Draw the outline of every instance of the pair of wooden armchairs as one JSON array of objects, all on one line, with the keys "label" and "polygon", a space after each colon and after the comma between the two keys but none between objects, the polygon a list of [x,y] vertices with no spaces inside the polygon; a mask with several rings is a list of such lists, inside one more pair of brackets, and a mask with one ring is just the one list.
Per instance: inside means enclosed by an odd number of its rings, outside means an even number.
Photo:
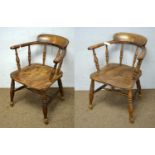
[{"label": "pair of wooden armchairs", "polygon": [[[119,92],[123,92],[120,90],[127,90],[128,102],[129,119],[132,124],[134,122],[133,113],[133,101],[134,97],[132,91],[133,86],[136,84],[137,86],[137,90],[135,94],[138,92],[140,96],[141,93],[140,77],[142,73],[140,69],[142,62],[146,52],[145,46],[147,42],[146,38],[140,35],[128,33],[117,33],[113,36],[113,40],[102,43],[89,47],[88,49],[93,51],[94,61],[96,66],[97,72],[91,74],[90,78],[91,78],[90,90],[89,97],[89,107],[91,110],[93,106],[92,102],[93,102],[94,93],[102,89],[111,90]],[[14,104],[14,93],[22,88],[26,88],[40,95],[42,100],[42,108],[44,116],[44,123],[48,125],[47,110],[47,106],[49,99],[47,92],[50,87],[54,82],[58,81],[59,90],[62,97],[64,96],[61,78],[63,74],[61,70],[63,59],[66,53],[66,49],[69,42],[66,38],[60,36],[47,34],[42,34],[37,37],[37,41],[22,44],[13,46],[10,48],[15,50],[16,60],[18,70],[12,73],[11,74],[11,87],[10,92],[11,106],[15,105]],[[35,64],[31,63],[31,45],[39,45],[43,46],[43,55],[42,64]],[[123,62],[124,48],[125,44],[131,44],[136,47],[134,56],[132,66],[125,65]],[[108,47],[112,44],[120,45],[120,56],[119,63],[109,63],[109,49]],[[45,64],[46,60],[46,50],[47,46],[54,46],[58,48],[58,51],[54,60],[54,66],[52,67]],[[28,48],[28,66],[21,68],[20,61],[18,54],[18,49],[27,46]],[[95,50],[101,47],[103,46],[105,47],[106,67],[100,68],[97,56]],[[103,86],[99,87],[98,89],[94,90],[95,82],[103,83]],[[23,86],[15,89],[15,81],[23,85]],[[111,89],[104,88],[107,86],[111,86]]]}]

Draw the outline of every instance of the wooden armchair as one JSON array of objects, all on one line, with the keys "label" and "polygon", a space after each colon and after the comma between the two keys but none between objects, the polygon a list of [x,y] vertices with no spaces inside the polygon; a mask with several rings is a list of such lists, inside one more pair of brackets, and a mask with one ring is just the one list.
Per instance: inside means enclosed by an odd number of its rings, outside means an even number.
[{"label": "wooden armchair", "polygon": [[[64,96],[62,83],[61,80],[62,75],[63,77],[63,73],[61,70],[63,59],[66,53],[66,49],[69,42],[66,38],[60,36],[48,34],[42,34],[37,36],[37,41],[25,43],[19,45],[15,45],[10,47],[11,49],[15,50],[16,59],[17,67],[18,70],[15,71],[10,74],[11,78],[10,98],[12,107],[14,104],[14,93],[19,90],[26,88],[40,95],[42,100],[42,108],[44,116],[44,123],[48,125],[47,110],[47,104],[49,100],[49,96],[47,95],[47,91],[53,83],[57,81],[58,83],[60,93],[62,97]],[[42,63],[31,63],[31,46],[33,46],[34,45],[38,45],[43,46]],[[57,52],[56,57],[53,62],[54,62],[54,66],[52,67],[45,64],[46,60],[46,50],[47,46],[54,46],[58,48]],[[20,59],[18,55],[18,49],[27,46],[28,48],[28,66],[21,68],[20,61]],[[15,81],[23,85],[23,86],[20,87],[15,89]]]},{"label": "wooden armchair", "polygon": [[[94,93],[95,93],[101,89],[117,91],[117,92],[122,93],[128,96],[128,104],[129,120],[132,124],[134,122],[133,113],[133,99],[138,92],[140,96],[141,94],[140,75],[141,77],[142,73],[140,69],[142,62],[145,56],[146,52],[145,46],[147,42],[147,39],[143,36],[137,34],[127,33],[117,33],[113,35],[113,40],[102,43],[95,45],[89,47],[88,50],[92,50],[93,52],[94,60],[97,71],[96,72],[91,74],[90,77],[91,80],[89,98],[89,108],[92,109],[93,107],[92,103],[93,101]],[[132,66],[129,66],[122,63],[124,51],[124,46],[127,44],[131,44],[136,47],[136,48],[133,60]],[[112,44],[119,44],[120,46],[120,56],[119,63],[109,63],[109,49],[108,47]],[[105,52],[106,64],[107,65],[102,68],[100,68],[99,62],[96,54],[95,49],[102,47],[103,45],[105,48]],[[94,89],[95,81],[103,84],[102,86],[95,90]],[[137,89],[134,95],[132,89],[136,83]],[[124,90],[127,90],[128,93],[123,93]],[[109,88],[107,89],[106,86],[110,86],[110,90]]]}]

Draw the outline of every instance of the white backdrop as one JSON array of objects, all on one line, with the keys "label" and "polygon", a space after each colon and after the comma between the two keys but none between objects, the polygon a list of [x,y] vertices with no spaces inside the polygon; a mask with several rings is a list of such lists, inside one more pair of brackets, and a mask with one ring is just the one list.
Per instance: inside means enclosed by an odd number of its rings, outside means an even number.
[{"label": "white backdrop", "polygon": [[[141,78],[141,82],[142,88],[155,88],[155,36],[155,28],[137,28],[139,27],[131,28],[133,27],[125,28],[105,28],[107,27],[101,28],[88,28],[84,27],[86,28],[77,28],[75,33],[76,39],[76,44],[75,65],[75,89],[78,90],[88,90],[89,88],[90,83],[89,74],[97,70],[96,69],[93,60],[92,52],[87,50],[88,46],[105,41],[111,40],[114,33],[119,32],[131,32],[141,34],[147,37],[148,38],[147,49],[147,54],[144,60],[143,61],[142,67],[143,75]],[[102,65],[104,65],[105,60],[104,55],[104,49],[100,50],[95,53],[99,54],[99,59]],[[128,63],[132,58],[132,53],[128,53],[124,61]],[[114,61],[119,60],[113,52],[114,56],[112,59]]]},{"label": "white backdrop", "polygon": [[[62,69],[64,73],[62,80],[65,87],[73,87],[74,85],[74,73],[73,75],[74,67],[74,41],[73,43],[74,37],[74,29],[72,28],[46,28],[48,27],[42,28],[30,28],[20,28],[16,27],[18,28],[0,28],[0,87],[6,87],[6,88],[10,87],[10,73],[16,69],[15,53],[14,50],[10,50],[10,46],[15,44],[27,42],[31,41],[35,41],[38,34],[45,33],[55,34],[63,36],[69,39],[70,42],[68,47],[67,54],[64,60],[63,64]],[[35,51],[37,47],[33,47],[32,51],[31,49],[33,55],[32,60],[36,62],[41,62],[42,50],[43,49],[38,47],[39,52],[35,54]],[[23,48],[19,55],[21,58],[21,62],[24,65],[28,64],[27,63],[27,48]],[[47,63],[49,64],[53,62],[52,59],[53,54],[48,51]],[[56,86],[58,85],[53,85]]]}]

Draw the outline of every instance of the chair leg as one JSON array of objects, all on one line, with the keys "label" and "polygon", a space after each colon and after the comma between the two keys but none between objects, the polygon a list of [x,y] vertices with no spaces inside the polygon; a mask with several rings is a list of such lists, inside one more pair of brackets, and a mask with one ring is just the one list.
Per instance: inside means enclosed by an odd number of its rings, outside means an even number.
[{"label": "chair leg", "polygon": [[132,90],[129,90],[128,93],[128,105],[129,119],[130,123],[134,123],[133,112],[133,103],[132,94]]},{"label": "chair leg", "polygon": [[15,82],[12,78],[11,80],[11,84],[10,91],[10,106],[14,106],[14,102],[13,99],[14,101],[15,88]]},{"label": "chair leg", "polygon": [[141,87],[140,80],[139,78],[136,82],[137,87],[139,96],[143,95],[142,94],[141,91]]},{"label": "chair leg", "polygon": [[47,95],[43,95],[42,98],[42,109],[44,117],[44,123],[47,124],[48,124],[47,111],[48,113],[47,103],[48,105],[47,99]]},{"label": "chair leg", "polygon": [[58,79],[58,83],[59,89],[61,95],[61,99],[65,100],[64,99],[64,94],[63,87],[61,79]]},{"label": "chair leg", "polygon": [[91,80],[90,88],[89,97],[89,109],[93,109],[93,105],[94,91],[94,80]]}]

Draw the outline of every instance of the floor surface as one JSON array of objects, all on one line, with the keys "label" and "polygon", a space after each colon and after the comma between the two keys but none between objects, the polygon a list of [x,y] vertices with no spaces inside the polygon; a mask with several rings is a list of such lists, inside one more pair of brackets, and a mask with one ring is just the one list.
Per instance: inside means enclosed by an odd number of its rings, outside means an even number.
[{"label": "floor surface", "polygon": [[96,93],[94,99],[93,104],[94,102],[94,106],[93,110],[89,110],[88,107],[88,91],[77,91],[75,94],[75,127],[101,128],[134,128],[136,127],[141,128],[141,127],[145,128],[150,127],[150,128],[155,127],[155,90],[143,90],[142,95],[141,97],[137,97],[134,103],[134,109],[135,123],[133,124],[129,123],[128,119],[127,102],[127,98],[128,97],[117,94],[114,92],[101,91]]},{"label": "floor surface", "polygon": [[[9,89],[0,89],[0,127],[24,128],[37,128],[35,127],[42,128],[46,128],[50,127],[59,128],[70,128],[74,127],[74,89],[70,88],[66,88],[65,90],[64,88],[65,95],[65,99],[63,102],[60,98],[59,92],[49,104],[48,108],[48,112],[49,124],[47,125],[46,126],[43,122],[43,116],[41,106],[41,102],[40,97],[36,94],[35,94],[28,90],[24,89],[17,92],[16,91],[15,97],[14,99],[15,103],[14,107],[10,107],[9,93]],[[53,93],[54,95],[57,90],[58,89],[51,89],[49,93],[52,95]]]}]

